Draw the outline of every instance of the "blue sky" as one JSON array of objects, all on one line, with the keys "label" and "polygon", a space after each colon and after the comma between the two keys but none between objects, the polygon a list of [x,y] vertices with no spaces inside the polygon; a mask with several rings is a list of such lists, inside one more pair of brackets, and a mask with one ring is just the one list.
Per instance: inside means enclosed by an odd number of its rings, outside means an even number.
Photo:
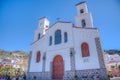
[{"label": "blue sky", "polygon": [[[34,36],[34,31],[37,29],[38,25],[38,19],[45,16],[50,20],[50,25],[54,24],[57,20],[56,20],[59,16],[61,22],[62,21],[69,21],[74,23],[75,25],[75,21],[74,17],[77,15],[77,11],[75,5],[76,4],[82,1],[80,0],[0,0],[0,48],[5,50],[12,51],[21,50],[29,52],[30,48],[30,44],[33,42]],[[102,44],[103,49],[120,49],[120,30],[120,0],[86,0],[88,5],[89,10],[92,14],[95,28],[99,28],[101,34]]]}]

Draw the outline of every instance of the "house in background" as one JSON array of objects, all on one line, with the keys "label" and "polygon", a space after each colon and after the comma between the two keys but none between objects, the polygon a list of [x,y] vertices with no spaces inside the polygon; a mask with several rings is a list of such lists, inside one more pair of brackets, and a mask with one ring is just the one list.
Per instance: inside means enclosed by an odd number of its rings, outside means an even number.
[{"label": "house in background", "polygon": [[105,53],[104,58],[105,56],[106,67],[109,75],[118,76],[120,76],[120,72],[118,68],[118,67],[120,64],[120,55],[116,54],[111,55],[107,53]]},{"label": "house in background", "polygon": [[112,61],[120,62],[120,55],[116,54],[111,55],[107,53],[106,52],[104,56],[105,56],[106,63],[108,63]]},{"label": "house in background", "polygon": [[1,68],[4,67],[13,68],[17,68],[15,69],[20,68],[20,60],[18,59],[5,59],[1,61],[0,64]]}]

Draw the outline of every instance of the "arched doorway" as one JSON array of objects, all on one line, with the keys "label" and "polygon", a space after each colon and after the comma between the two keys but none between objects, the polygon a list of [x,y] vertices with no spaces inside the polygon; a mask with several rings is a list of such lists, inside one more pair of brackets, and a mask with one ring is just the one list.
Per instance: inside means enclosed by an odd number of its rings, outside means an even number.
[{"label": "arched doorway", "polygon": [[62,79],[64,74],[64,62],[62,56],[58,55],[54,57],[53,62],[53,74],[52,75],[53,79]]}]

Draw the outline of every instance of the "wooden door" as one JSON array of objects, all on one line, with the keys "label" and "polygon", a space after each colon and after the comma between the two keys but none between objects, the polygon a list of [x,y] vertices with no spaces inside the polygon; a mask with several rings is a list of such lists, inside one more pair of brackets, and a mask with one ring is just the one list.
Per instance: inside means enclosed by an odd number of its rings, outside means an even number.
[{"label": "wooden door", "polygon": [[54,57],[53,64],[53,76],[52,74],[53,79],[62,79],[64,74],[64,64],[62,56],[58,55]]}]

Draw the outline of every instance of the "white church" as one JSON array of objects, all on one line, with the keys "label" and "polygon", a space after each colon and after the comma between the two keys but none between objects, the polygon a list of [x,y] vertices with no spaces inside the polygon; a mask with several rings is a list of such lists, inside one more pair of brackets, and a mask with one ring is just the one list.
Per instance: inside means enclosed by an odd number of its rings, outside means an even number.
[{"label": "white church", "polygon": [[74,24],[71,22],[58,21],[54,24],[51,26],[49,26],[49,20],[45,17],[39,19],[39,23],[38,28],[35,32],[34,38],[34,42],[31,44],[30,49],[30,55],[29,66],[27,76],[28,76],[28,80],[34,80],[32,79],[41,80],[76,80],[74,79],[81,80],[81,79],[88,80],[93,80],[93,78],[100,78],[100,80],[106,80],[107,78],[107,74],[104,62],[103,53],[103,51],[101,45],[100,34],[98,29],[97,28],[93,28],[93,22],[91,13],[89,13],[88,8],[86,2],[81,2],[77,4],[76,3],[77,15],[78,16],[75,16],[76,25],[72,25]]}]

